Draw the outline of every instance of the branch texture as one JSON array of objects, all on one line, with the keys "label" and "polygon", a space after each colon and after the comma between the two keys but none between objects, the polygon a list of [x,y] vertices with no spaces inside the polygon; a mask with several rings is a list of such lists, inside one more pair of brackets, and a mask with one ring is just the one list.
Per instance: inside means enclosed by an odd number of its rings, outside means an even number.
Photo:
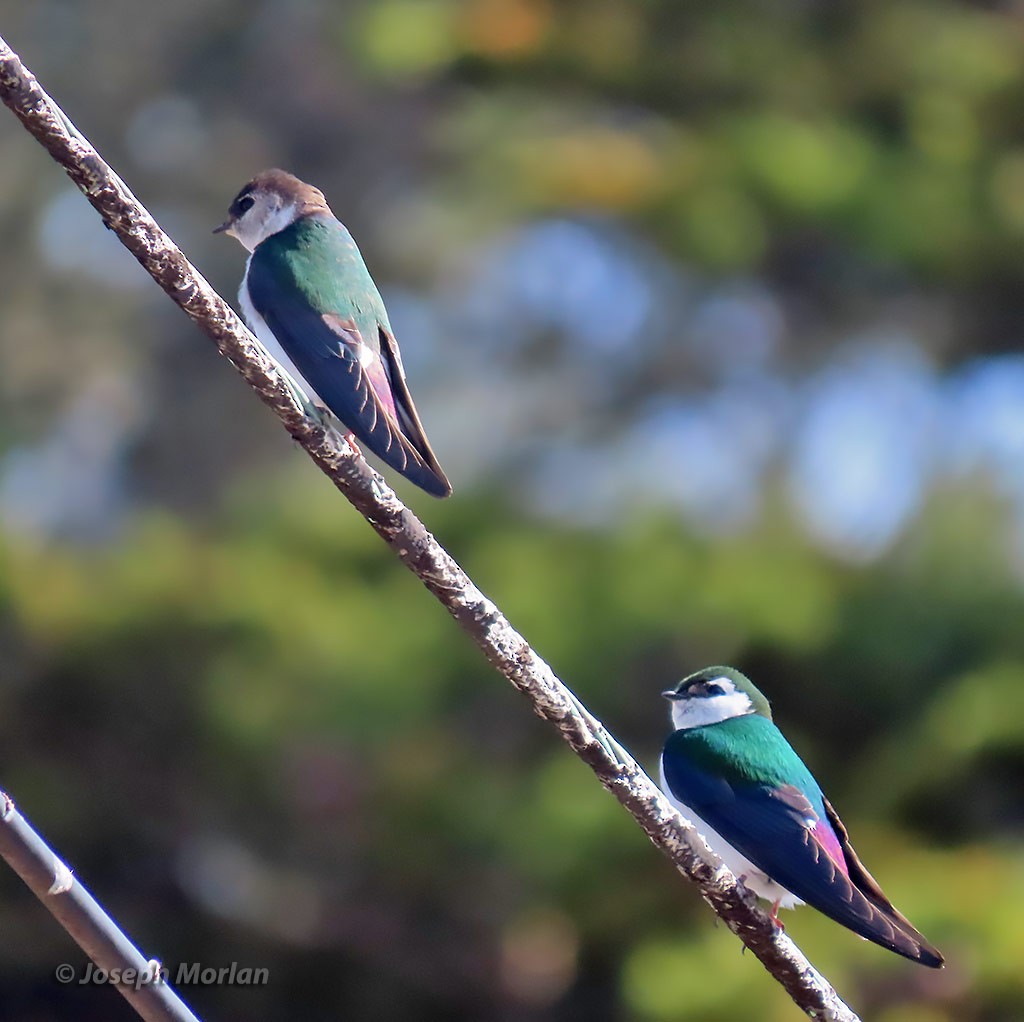
[{"label": "branch texture", "polygon": [[810,1017],[838,1022],[857,1022],[857,1018],[793,943],[770,921],[647,775],[576,698],[418,520],[351,446],[304,415],[273,364],[225,301],[207,283],[129,190],[38,84],[14,52],[0,38],[0,98],[65,171],[141,265],[228,358],[319,467],[480,648],[497,670],[529,699],[535,713],[556,726],[565,740],[637,821],[648,836],[699,889],[705,900]]}]

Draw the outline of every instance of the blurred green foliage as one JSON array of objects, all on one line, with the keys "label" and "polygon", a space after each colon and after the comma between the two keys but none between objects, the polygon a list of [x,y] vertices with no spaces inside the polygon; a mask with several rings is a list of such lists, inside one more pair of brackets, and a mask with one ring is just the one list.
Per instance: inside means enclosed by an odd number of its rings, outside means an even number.
[{"label": "blurred green foliage", "polygon": [[[796,1010],[588,774],[314,471],[166,302],[111,245],[47,159],[10,118],[0,121],[0,358],[0,437],[5,455],[34,451],[37,476],[0,465],[0,698],[3,786],[145,950],[165,961],[270,968],[269,987],[185,990],[201,1018],[631,1020],[792,1019]],[[942,368],[1016,347],[1024,317],[1024,24],[1016,5],[909,0],[788,4],[586,0],[185,1],[142,9],[124,0],[0,2],[0,31],[225,294],[237,286],[242,254],[207,236],[240,184],[263,165],[281,164],[322,185],[359,240],[394,309],[423,291],[448,310],[490,238],[546,218],[610,225],[616,251],[656,252],[681,271],[665,288],[757,285],[785,325],[771,361],[774,382],[800,381],[868,322],[897,323]],[[1024,601],[1013,494],[981,471],[945,480],[881,557],[841,558],[810,538],[784,499],[781,464],[757,478],[758,513],[727,528],[687,518],[659,491],[616,514],[595,514],[570,473],[553,472],[562,515],[529,492],[526,462],[628,430],[651,394],[706,394],[737,369],[724,330],[703,363],[685,346],[692,320],[649,348],[574,349],[563,333],[511,309],[503,333],[460,347],[444,317],[403,349],[429,422],[441,421],[440,457],[467,465],[448,504],[409,496],[430,527],[578,695],[653,770],[668,721],[657,692],[697,666],[726,661],[750,673],[848,823],[860,853],[895,902],[947,955],[948,969],[933,975],[865,943],[809,910],[788,915],[787,928],[862,1015],[883,1022],[1014,1022],[1023,1015]],[[54,966],[77,953],[11,874],[1,876],[0,981],[4,1014],[27,1019],[134,1017],[111,990],[57,987]],[[626,443],[603,460],[623,475],[643,454]],[[612,287],[590,318],[600,323],[621,297]],[[464,416],[463,394],[479,394],[480,421]],[[629,264],[643,281],[657,275],[639,255]]]},{"label": "blurred green foliage", "polygon": [[[165,515],[144,517],[113,552],[9,543],[3,551],[5,757],[19,800],[105,902],[166,961],[235,959],[270,966],[273,982],[265,991],[189,990],[199,1013],[216,1018],[258,998],[260,1013],[288,1015],[299,996],[312,1017],[327,1017],[361,990],[367,1017],[572,1013],[601,987],[614,997],[597,1015],[658,1019],[792,1018],[793,1007],[663,862],[589,773],[497,678],[465,638],[325,484],[300,463],[281,487],[250,479],[203,529]],[[776,716],[839,804],[864,856],[897,903],[948,953],[949,970],[926,975],[806,910],[786,919],[789,930],[862,1012],[881,1018],[1009,1017],[1024,1000],[1019,967],[1024,880],[1017,836],[1022,769],[1020,694],[1024,665],[1024,593],[989,556],[1000,538],[989,514],[961,523],[954,543],[929,544],[944,525],[939,507],[888,563],[856,570],[810,556],[800,536],[777,520],[759,537],[698,539],[670,519],[638,519],[609,534],[528,520],[497,505],[466,499],[430,508],[436,530],[555,667],[652,769],[665,725],[657,691],[690,665],[721,658],[749,669],[774,697]],[[5,975],[47,974],[59,940],[38,918],[39,908],[9,880],[0,914],[5,931],[34,937],[1,953]],[[325,962],[308,991],[293,987],[308,957]]]}]

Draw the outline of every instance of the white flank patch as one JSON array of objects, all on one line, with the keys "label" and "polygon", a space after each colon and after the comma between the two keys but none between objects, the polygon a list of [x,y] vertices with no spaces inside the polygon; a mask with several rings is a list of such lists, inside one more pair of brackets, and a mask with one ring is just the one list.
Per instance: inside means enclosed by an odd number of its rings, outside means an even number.
[{"label": "white flank patch", "polygon": [[665,777],[663,762],[660,761],[660,785],[668,800],[690,821],[705,840],[708,845],[729,869],[745,886],[759,897],[772,903],[779,901],[779,908],[788,909],[803,905],[803,901],[772,880],[768,876],[728,842],[689,807],[674,797]]},{"label": "white flank patch", "polygon": [[374,365],[377,357],[375,353],[366,343],[361,341],[358,348],[357,360],[360,366],[365,370]]},{"label": "white flank patch", "polygon": [[245,274],[239,292],[239,301],[245,321],[269,356],[291,379],[296,389],[304,393],[309,402],[325,407],[326,405],[297,368],[281,346],[273,332],[263,318],[256,310],[251,300],[247,284],[247,278],[249,265],[247,261]]}]

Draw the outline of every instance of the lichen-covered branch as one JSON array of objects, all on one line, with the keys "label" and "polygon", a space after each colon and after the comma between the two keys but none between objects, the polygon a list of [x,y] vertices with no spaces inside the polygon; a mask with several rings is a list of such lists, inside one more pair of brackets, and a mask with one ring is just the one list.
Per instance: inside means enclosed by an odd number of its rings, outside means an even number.
[{"label": "lichen-covered branch", "polygon": [[[158,961],[147,961],[56,854],[23,818],[8,795],[0,790],[0,855],[15,871],[82,949],[146,1022],[198,1022],[196,1017],[167,984],[165,972]],[[72,983],[74,974],[68,962],[55,969],[55,982]]]},{"label": "lichen-covered branch", "polygon": [[562,736],[682,873],[698,885],[704,898],[810,1017],[838,1022],[857,1022],[856,1017],[789,939],[762,913],[643,771],[572,694],[501,613],[354,449],[303,414],[281,377],[246,328],[38,84],[12,50],[0,38],[0,98],[65,171],[141,265],[229,359],[310,456],[397,555],[445,607],[500,673],[529,699],[536,714],[556,725]]}]

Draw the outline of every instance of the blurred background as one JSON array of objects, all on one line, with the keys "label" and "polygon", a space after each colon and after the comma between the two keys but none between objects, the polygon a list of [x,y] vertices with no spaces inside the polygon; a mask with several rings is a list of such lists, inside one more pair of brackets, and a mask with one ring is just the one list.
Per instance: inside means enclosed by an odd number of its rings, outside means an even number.
[{"label": "blurred background", "polygon": [[[1024,71],[1024,7],[1018,2],[615,2],[611,0],[188,0],[154,5],[121,0],[0,0],[0,32],[213,283],[233,300],[245,252],[210,231],[253,172],[277,164],[320,186],[355,235],[386,298],[427,431],[457,491],[445,504],[400,486],[423,519],[563,678],[651,770],[668,727],[660,690],[705,663],[729,662],[751,674],[850,827],[859,851],[894,901],[948,956],[942,974],[915,967],[806,910],[786,916],[787,929],[859,1012],[880,1022],[984,1022],[1024,1018]],[[144,275],[39,146],[5,110],[0,117],[0,783],[147,953],[165,961],[269,968],[266,987],[192,987],[182,992],[204,1018],[647,1022],[794,1019],[797,1010],[595,781],[338,496],[208,342]],[[0,998],[6,1018],[43,1021],[135,1018],[112,989],[58,986],[55,965],[85,960],[12,873],[0,873]]]}]

